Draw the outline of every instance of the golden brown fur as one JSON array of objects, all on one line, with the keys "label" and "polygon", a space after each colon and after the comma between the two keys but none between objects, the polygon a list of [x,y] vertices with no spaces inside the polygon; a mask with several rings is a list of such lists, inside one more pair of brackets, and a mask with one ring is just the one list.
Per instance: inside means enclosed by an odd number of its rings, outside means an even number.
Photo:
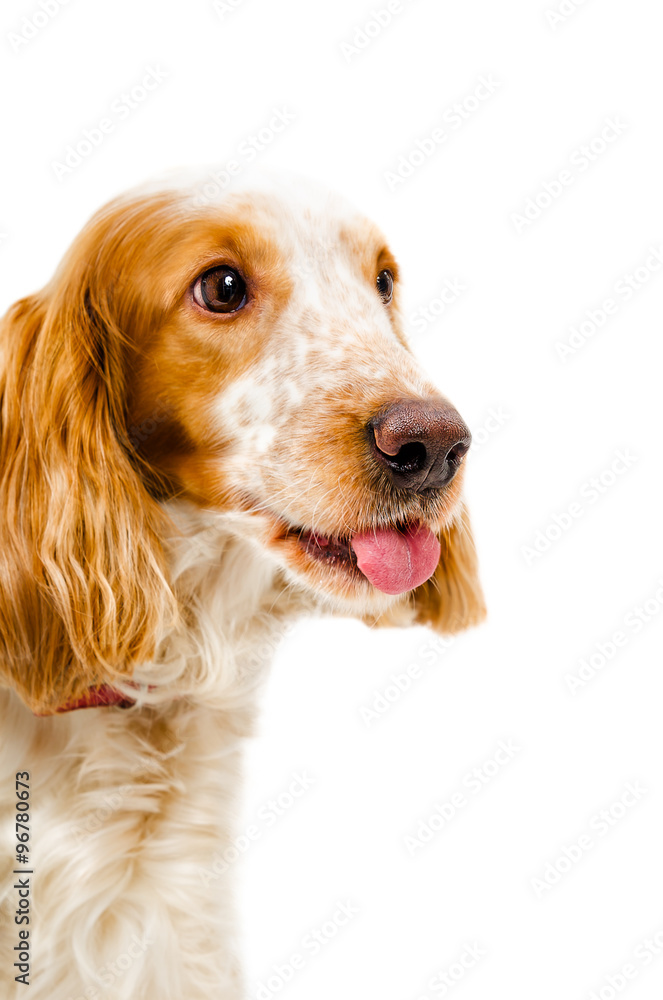
[{"label": "golden brown fur", "polygon": [[[357,616],[370,624],[424,624],[449,634],[481,622],[485,613],[472,534],[462,497],[463,468],[445,489],[405,496],[366,455],[366,422],[393,398],[443,398],[419,370],[403,334],[397,293],[388,307],[375,294],[376,272],[399,270],[380,233],[346,205],[295,184],[237,192],[215,206],[197,207],[186,190],[132,195],[104,208],[78,237],[49,286],[12,306],[0,324],[0,684],[19,696],[0,691],[0,708],[12,722],[3,760],[9,770],[22,765],[13,752],[23,732],[26,753],[39,759],[39,795],[54,836],[42,838],[42,911],[52,919],[38,933],[63,999],[94,984],[99,968],[138,926],[159,927],[159,942],[107,998],[198,1000],[222,982],[224,1000],[240,996],[227,904],[202,891],[195,871],[178,858],[213,851],[221,828],[226,842],[236,780],[236,740],[250,729],[254,692],[263,668],[255,650],[272,642],[283,621],[308,607]],[[441,537],[441,558],[433,578],[398,598],[380,592],[355,568],[316,561],[301,540],[307,531],[337,539],[416,521]],[[205,313],[191,295],[197,276],[220,261],[244,271],[250,293],[246,307],[228,316]],[[34,719],[29,711],[52,714],[96,685],[135,683],[136,707],[96,708],[55,719]],[[123,790],[108,829],[87,835],[74,854],[70,823],[86,829],[120,785]],[[65,872],[84,870],[79,881],[66,875],[68,926],[81,929],[77,940],[56,920]],[[190,833],[182,817],[195,813],[204,794],[208,816]],[[51,756],[66,750],[68,782],[60,787]],[[54,1000],[47,970],[41,973],[35,1000]],[[213,942],[220,927],[229,939],[217,955]],[[184,940],[188,951],[179,966],[174,942]],[[135,777],[149,761],[146,791]],[[89,930],[92,913],[106,936]],[[190,915],[205,913],[204,927]],[[123,849],[114,857],[114,835]]]},{"label": "golden brown fur", "polygon": [[2,323],[2,353],[6,360],[0,376],[1,420],[0,453],[0,668],[35,711],[47,709],[80,695],[90,684],[129,673],[134,662],[151,657],[159,628],[177,612],[165,575],[160,540],[164,515],[148,493],[126,439],[126,376],[129,346],[112,304],[117,261],[100,246],[96,261],[89,246],[100,238],[93,231],[70,256],[51,287],[14,305]]}]

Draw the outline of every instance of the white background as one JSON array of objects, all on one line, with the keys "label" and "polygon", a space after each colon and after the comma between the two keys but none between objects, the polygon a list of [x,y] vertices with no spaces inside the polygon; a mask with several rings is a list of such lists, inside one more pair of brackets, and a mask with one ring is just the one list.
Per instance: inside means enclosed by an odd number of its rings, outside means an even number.
[{"label": "white background", "polygon": [[[663,990],[663,939],[647,964],[641,944],[663,930],[660,640],[663,563],[661,519],[661,267],[649,248],[663,248],[660,14],[647,0],[564,0],[405,0],[391,22],[360,51],[341,48],[383,3],[240,0],[224,14],[207,1],[69,0],[27,41],[13,39],[40,10],[37,2],[6,0],[2,12],[2,178],[0,262],[1,308],[44,283],[81,225],[108,197],[168,167],[226,161],[281,108],[297,119],[262,150],[257,162],[310,172],[343,191],[384,228],[402,265],[413,345],[426,368],[476,432],[466,480],[489,609],[488,624],[458,639],[426,666],[426,631],[372,632],[352,621],[302,622],[280,649],[265,693],[260,734],[248,751],[246,800],[240,829],[257,822],[261,834],[238,864],[244,948],[251,997],[408,1000],[446,995],[438,973],[453,966],[469,944],[485,954],[446,994],[463,999],[580,1000],[592,996],[651,1000]],[[164,82],[127,116],[112,113],[113,132],[61,180],[52,167],[155,66],[168,74]],[[448,138],[394,190],[384,175],[439,125]],[[426,845],[409,851],[404,840],[460,789],[467,802]],[[464,783],[465,774],[492,758],[501,739],[521,749],[476,795]],[[315,956],[303,939],[349,900],[359,913]],[[610,297],[617,310],[563,362],[556,347]],[[375,720],[361,713],[411,664],[425,664],[420,677]],[[259,815],[303,771],[316,782],[269,829]],[[625,645],[573,694],[567,679],[618,630]],[[414,320],[452,277],[466,287],[421,333]],[[445,113],[472,95],[482,75],[500,84],[457,129]],[[552,885],[534,883],[585,833],[594,845]],[[610,118],[622,132],[583,170],[581,148],[600,135]],[[547,206],[543,187],[566,168],[573,178]],[[281,988],[273,966],[287,966],[296,952],[305,963]],[[617,805],[629,781],[646,790],[627,810]],[[544,206],[530,223],[516,223],[531,197]],[[575,502],[581,511],[563,531],[553,522]],[[612,806],[609,831],[602,837],[593,816]],[[632,456],[620,475],[609,472],[619,450]],[[632,980],[606,980],[629,962],[637,974]],[[638,290],[618,292],[639,267]],[[585,485],[599,476],[600,494]]]}]

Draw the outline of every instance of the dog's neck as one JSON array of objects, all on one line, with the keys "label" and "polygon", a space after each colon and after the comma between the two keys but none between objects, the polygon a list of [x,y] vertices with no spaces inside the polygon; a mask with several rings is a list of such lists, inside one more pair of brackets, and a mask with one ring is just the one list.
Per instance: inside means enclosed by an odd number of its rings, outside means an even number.
[{"label": "dog's neck", "polygon": [[[182,611],[182,626],[165,630],[155,660],[136,669],[133,680],[144,687],[140,701],[158,703],[171,698],[204,699],[205,703],[223,707],[259,682],[282,637],[289,631],[294,617],[313,609],[313,601],[303,591],[285,580],[278,566],[257,542],[245,520],[201,510],[186,502],[171,502],[164,506],[174,528],[166,542],[171,584],[178,597]],[[121,692],[131,693],[120,685]]]},{"label": "dog's neck", "polygon": [[167,706],[170,702],[202,699],[207,706],[226,708],[250,695],[262,678],[283,636],[291,629],[294,616],[313,609],[314,602],[301,589],[286,581],[279,569],[256,540],[245,520],[198,509],[185,501],[164,505],[171,529],[165,540],[169,578],[181,608],[180,622],[165,627],[153,661],[138,665],[129,680],[92,685],[82,696],[55,709],[55,715],[99,707],[131,708],[134,704]]}]

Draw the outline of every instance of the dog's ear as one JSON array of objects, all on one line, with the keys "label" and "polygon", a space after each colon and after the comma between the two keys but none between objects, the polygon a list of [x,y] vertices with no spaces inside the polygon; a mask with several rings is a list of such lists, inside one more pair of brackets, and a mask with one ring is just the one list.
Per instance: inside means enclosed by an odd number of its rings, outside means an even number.
[{"label": "dog's ear", "polygon": [[15,304],[0,323],[0,681],[14,688],[34,711],[49,710],[82,695],[90,685],[129,675],[134,663],[151,657],[161,624],[175,614],[175,603],[167,581],[159,538],[162,513],[145,488],[128,444],[125,421],[126,338],[113,318],[108,292],[112,279],[95,280],[94,237],[75,248],[47,290]]},{"label": "dog's ear", "polygon": [[425,583],[415,590],[412,596],[414,608],[414,623],[427,625],[444,634],[454,634],[482,622],[487,614],[478,571],[478,561],[469,516],[463,507],[459,514],[448,529],[441,534],[441,558],[434,575]]}]

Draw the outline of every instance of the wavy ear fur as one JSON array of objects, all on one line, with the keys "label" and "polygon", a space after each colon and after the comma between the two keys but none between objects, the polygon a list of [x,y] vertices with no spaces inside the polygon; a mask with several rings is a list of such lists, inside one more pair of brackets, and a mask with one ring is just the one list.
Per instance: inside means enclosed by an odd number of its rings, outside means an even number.
[{"label": "wavy ear fur", "polygon": [[452,524],[441,536],[441,555],[439,564],[433,576],[410,595],[407,603],[402,604],[375,620],[367,620],[368,624],[390,627],[405,627],[418,624],[426,625],[443,634],[454,634],[481,623],[486,618],[486,609],[478,572],[478,562],[468,513],[463,507]]},{"label": "wavy ear fur", "polygon": [[448,530],[441,537],[442,552],[439,564],[432,578],[414,591],[413,597],[415,616],[414,623],[427,625],[444,634],[453,634],[480,623],[485,619],[486,609],[478,572],[477,556],[469,518],[464,507]]},{"label": "wavy ear fur", "polygon": [[96,282],[89,244],[71,253],[62,271],[45,291],[16,303],[0,323],[0,680],[15,688],[33,710],[49,710],[81,695],[90,685],[129,675],[134,663],[151,657],[163,621],[174,616],[176,604],[165,577],[159,527],[162,515],[129,458],[124,411],[127,339],[112,318],[108,295],[108,275]]}]

